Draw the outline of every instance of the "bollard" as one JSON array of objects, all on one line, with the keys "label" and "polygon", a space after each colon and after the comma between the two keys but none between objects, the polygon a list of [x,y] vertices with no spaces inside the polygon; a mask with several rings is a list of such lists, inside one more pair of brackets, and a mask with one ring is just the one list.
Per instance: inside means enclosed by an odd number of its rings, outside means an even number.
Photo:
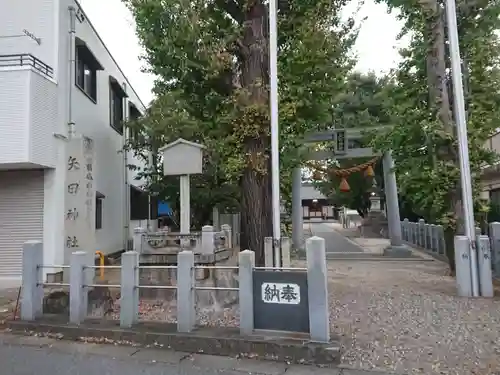
[{"label": "bollard", "polygon": [[178,266],[177,273],[178,277],[177,284],[177,322],[178,332],[189,333],[194,329],[196,321],[195,302],[194,285],[195,287],[194,262],[194,255],[192,251],[183,251],[178,254]]},{"label": "bollard", "polygon": [[139,254],[135,251],[129,251],[122,254],[121,267],[121,281],[120,316],[120,327],[125,328],[130,328],[138,321],[139,293]]},{"label": "bollard", "polygon": [[33,321],[40,317],[42,313],[43,303],[43,287],[42,270],[40,267],[43,262],[43,244],[39,241],[28,241],[23,244],[22,263],[22,281],[20,301],[20,315],[22,320]]},{"label": "bollard", "polygon": [[472,288],[472,279],[470,265],[470,252],[469,239],[465,236],[454,236],[455,257],[456,275],[457,290],[458,296],[463,297],[473,297]]},{"label": "bollard", "polygon": [[70,265],[70,317],[69,319],[70,323],[78,325],[84,322],[87,311],[87,307],[85,293],[86,295],[86,288],[84,288],[85,281],[84,272],[86,266],[89,258],[87,253],[83,251],[76,251],[71,254]]},{"label": "bollard", "polygon": [[494,292],[492,280],[491,257],[490,241],[488,236],[482,235],[478,235],[476,238],[477,247],[478,265],[478,269],[480,289],[480,295],[484,297],[494,297]]},{"label": "bollard", "polygon": [[253,333],[254,327],[253,285],[253,270],[255,266],[255,256],[254,251],[246,250],[239,253],[239,292],[240,314],[240,333],[243,335],[249,335]]},{"label": "bollard", "polygon": [[310,339],[312,342],[330,342],[329,312],[328,297],[327,269],[326,258],[325,239],[315,236],[306,240],[307,266],[308,298],[309,302]]}]

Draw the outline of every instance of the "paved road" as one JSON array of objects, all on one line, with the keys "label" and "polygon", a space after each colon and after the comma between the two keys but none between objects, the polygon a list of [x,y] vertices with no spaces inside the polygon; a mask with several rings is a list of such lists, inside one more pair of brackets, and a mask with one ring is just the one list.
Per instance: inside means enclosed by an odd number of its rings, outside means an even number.
[{"label": "paved road", "polygon": [[325,239],[327,253],[339,252],[346,253],[363,253],[363,249],[353,242],[343,236],[339,233],[334,230],[331,224],[327,223],[310,223],[311,232],[315,236],[321,237]]},{"label": "paved road", "polygon": [[240,360],[232,358],[174,352],[160,349],[140,349],[132,347],[80,343],[37,337],[29,337],[0,334],[0,358],[1,368],[0,373],[8,375],[162,375],[247,375],[253,374],[272,375],[354,375],[385,375],[381,373],[358,371],[343,369],[321,369],[309,366],[292,366],[281,363],[269,362],[246,359]]}]

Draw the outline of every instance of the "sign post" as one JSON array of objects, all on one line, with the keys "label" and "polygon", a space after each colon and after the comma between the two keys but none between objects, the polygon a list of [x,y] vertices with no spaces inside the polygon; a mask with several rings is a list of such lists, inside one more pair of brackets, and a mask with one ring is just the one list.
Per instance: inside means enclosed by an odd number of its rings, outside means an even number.
[{"label": "sign post", "polygon": [[162,155],[163,159],[164,175],[169,176],[180,175],[180,230],[181,234],[190,234],[190,175],[195,174],[202,174],[203,164],[203,150],[206,146],[179,138],[179,139],[160,148],[159,151]]}]

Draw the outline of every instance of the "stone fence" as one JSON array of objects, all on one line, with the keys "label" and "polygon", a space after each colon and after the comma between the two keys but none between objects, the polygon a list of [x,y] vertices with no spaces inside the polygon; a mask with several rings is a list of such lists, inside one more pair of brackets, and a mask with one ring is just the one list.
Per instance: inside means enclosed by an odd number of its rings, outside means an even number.
[{"label": "stone fence", "polygon": [[[417,222],[410,222],[407,218],[401,221],[402,236],[404,241],[409,244],[417,247],[438,258],[446,259],[446,245],[444,235],[444,230],[442,225],[428,224],[422,218]],[[491,255],[491,265],[494,277],[500,277],[500,223],[494,222],[489,224],[488,229],[488,233]],[[476,235],[482,238],[480,228],[476,228]]]},{"label": "stone fence", "polygon": [[143,228],[134,228],[133,249],[141,254],[165,248],[181,250],[192,250],[201,253],[211,253],[215,249],[228,249],[233,247],[232,240],[232,228],[228,225],[221,225],[221,231],[215,231],[213,226],[203,226],[202,231],[196,232],[191,232],[186,234],[168,231],[167,229],[155,232],[149,232]]},{"label": "stone fence", "polygon": [[[238,266],[212,266],[196,265],[194,252],[190,250],[183,250],[178,253],[176,265],[168,268],[175,268],[178,274],[176,285],[158,285],[154,286],[141,284],[139,274],[140,268],[154,268],[154,266],[140,266],[138,251],[130,251],[122,254],[121,265],[104,267],[120,268],[121,277],[120,282],[116,287],[120,287],[120,307],[119,318],[121,328],[131,328],[139,322],[139,291],[144,288],[172,289],[176,291],[177,332],[192,332],[196,327],[196,304],[195,291],[200,290],[213,290],[222,289],[239,294],[239,325],[241,335],[252,334],[258,322],[269,324],[271,316],[263,312],[266,308],[300,310],[300,320],[306,322],[311,341],[328,342],[330,338],[327,281],[327,269],[324,238],[312,237],[306,241],[307,268],[263,267],[255,267],[255,252],[248,250],[238,253]],[[43,287],[49,285],[42,278],[42,268],[55,265],[43,265],[43,244],[37,241],[27,241],[23,248],[21,309],[21,320],[34,321],[42,317],[43,309]],[[78,251],[71,254],[70,266],[65,266],[69,271],[69,324],[82,325],[88,317],[86,313],[90,294],[95,288],[109,285],[92,284],[96,269],[93,252]],[[234,287],[201,286],[197,284],[196,272],[207,269],[221,268],[234,269],[238,274],[238,286]],[[279,312],[276,316],[276,321],[293,325],[293,320],[298,318],[293,314]],[[280,295],[278,288],[287,289],[287,296]],[[274,292],[278,292],[277,301],[273,300]],[[291,290],[293,285],[297,285],[297,289]],[[302,278],[302,284],[295,279]]]}]

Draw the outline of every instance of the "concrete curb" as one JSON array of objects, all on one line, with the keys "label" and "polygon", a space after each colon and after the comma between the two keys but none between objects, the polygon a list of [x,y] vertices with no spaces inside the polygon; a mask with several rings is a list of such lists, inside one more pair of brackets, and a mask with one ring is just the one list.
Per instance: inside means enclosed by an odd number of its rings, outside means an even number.
[{"label": "concrete curb", "polygon": [[47,320],[34,322],[22,321],[12,321],[7,323],[8,328],[14,333],[30,335],[34,334],[50,336],[56,335],[59,339],[63,339],[75,341],[84,341],[89,338],[99,338],[107,340],[113,344],[160,347],[169,350],[192,353],[199,353],[223,356],[236,356],[299,364],[319,365],[329,367],[336,367],[340,362],[340,345],[336,342],[324,344],[311,342],[291,335],[287,337],[277,337],[275,333],[266,332],[244,337],[239,334],[239,330],[234,328],[201,328],[191,333],[177,333],[175,325],[160,323],[141,323],[132,329],[121,329],[116,322],[89,322],[78,326]]}]

